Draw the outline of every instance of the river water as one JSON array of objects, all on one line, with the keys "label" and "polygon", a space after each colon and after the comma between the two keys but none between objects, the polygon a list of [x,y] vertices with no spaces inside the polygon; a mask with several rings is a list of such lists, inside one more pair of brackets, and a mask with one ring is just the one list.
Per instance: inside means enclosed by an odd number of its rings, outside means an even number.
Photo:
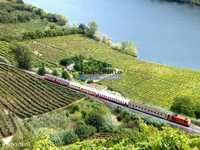
[{"label": "river water", "polygon": [[55,0],[57,1],[49,0],[23,0],[26,2],[37,6],[47,11],[62,14],[68,17],[71,23],[77,24],[78,23],[87,23],[93,20],[97,22],[100,31],[107,34],[116,42],[123,41],[132,41],[137,45],[139,53],[139,58],[145,60],[168,65],[200,70],[200,7],[196,6],[191,6],[187,4],[183,4],[166,2],[161,2],[157,0],[85,0]]}]

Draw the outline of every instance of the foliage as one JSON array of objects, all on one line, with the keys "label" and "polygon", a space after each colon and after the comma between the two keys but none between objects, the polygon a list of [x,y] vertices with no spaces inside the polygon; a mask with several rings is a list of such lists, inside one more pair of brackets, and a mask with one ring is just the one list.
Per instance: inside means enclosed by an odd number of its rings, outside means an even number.
[{"label": "foliage", "polygon": [[53,144],[49,138],[42,138],[44,139],[39,139],[34,142],[33,149],[36,150],[58,150],[58,148]]},{"label": "foliage", "polygon": [[104,120],[102,116],[100,114],[96,113],[91,113],[93,114],[88,114],[85,119],[86,124],[93,126],[98,130],[96,131],[100,131],[103,126],[104,122]]},{"label": "foliage", "polygon": [[78,105],[74,105],[74,107],[73,105],[70,111],[70,113],[73,113],[71,114],[75,113],[75,112],[80,110],[80,109]]},{"label": "foliage", "polygon": [[51,75],[58,76],[58,72],[55,68],[52,73],[53,74]]},{"label": "foliage", "polygon": [[65,70],[63,70],[62,73],[62,78],[67,79],[71,80],[69,79],[71,79],[69,73]]},{"label": "foliage", "polygon": [[41,75],[42,76],[46,74],[46,72],[45,65],[43,63],[40,68],[39,66],[38,72],[37,70],[38,75]]},{"label": "foliage", "polygon": [[86,28],[85,34],[89,37],[94,38],[94,36],[97,30],[98,30],[98,26],[97,26],[96,22],[93,21],[88,24],[88,28]]},{"label": "foliage", "polygon": [[188,116],[195,117],[195,108],[196,108],[195,104],[190,97],[176,97],[173,104],[172,103],[171,110],[173,111],[180,114],[184,114]]},{"label": "foliage", "polygon": [[60,60],[60,65],[66,66],[67,65],[74,64],[74,69],[79,72],[84,74],[88,74],[103,73],[112,73],[114,70],[111,65],[105,62],[103,62],[96,60],[92,58],[89,58],[87,59],[82,56],[74,56],[76,57],[68,58],[67,58]]},{"label": "foliage", "polygon": [[179,149],[182,150],[190,150],[189,144],[189,140],[188,136],[187,136],[179,131],[177,130],[175,130],[171,128],[166,127],[168,128],[164,128],[164,131],[162,131],[161,140],[159,146],[158,144],[158,149],[175,150]]},{"label": "foliage", "polygon": [[96,130],[97,129],[92,126],[85,125],[84,123],[79,123],[76,128],[75,131],[75,132],[81,140],[83,140],[95,134]]},{"label": "foliage", "polygon": [[16,61],[17,59],[18,66],[19,68],[29,70],[31,67],[31,61],[32,59],[31,52],[27,49],[28,48],[20,45],[14,45],[12,48],[12,52],[14,53],[15,57]]},{"label": "foliage", "polygon": [[75,142],[76,140],[77,142],[78,137],[77,136],[74,132],[73,130],[68,130],[70,131],[65,131],[63,135],[63,140],[64,144],[70,144]]},{"label": "foliage", "polygon": [[122,52],[126,53],[135,57],[137,56],[137,53],[135,45],[131,42],[127,41],[129,42],[122,42],[121,46],[122,45],[121,51],[122,49]]},{"label": "foliage", "polygon": [[75,27],[57,27],[59,28],[55,28],[42,31],[44,30],[38,30],[30,32],[26,32],[23,34],[23,38],[24,40],[28,39],[26,40],[31,39],[37,39],[47,37],[63,36],[74,34],[80,34],[81,32],[79,28]]}]

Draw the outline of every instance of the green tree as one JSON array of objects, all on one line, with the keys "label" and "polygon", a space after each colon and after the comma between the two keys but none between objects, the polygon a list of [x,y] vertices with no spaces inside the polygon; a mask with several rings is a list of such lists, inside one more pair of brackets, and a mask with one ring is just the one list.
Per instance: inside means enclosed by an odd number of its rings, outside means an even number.
[{"label": "green tree", "polygon": [[57,76],[58,76],[58,73],[56,69],[54,71],[53,69],[52,75]]},{"label": "green tree", "polygon": [[100,131],[103,126],[104,120],[102,116],[100,114],[96,113],[91,113],[87,115],[85,120],[86,124],[96,127],[97,131]]},{"label": "green tree", "polygon": [[196,108],[195,104],[191,98],[189,97],[176,97],[174,100],[174,102],[171,107],[170,109],[174,112],[187,115],[188,116],[195,117],[195,108]]},{"label": "green tree", "polygon": [[76,128],[75,131],[75,132],[81,140],[82,140],[91,136],[95,134],[96,130],[97,129],[92,126],[89,126],[82,123],[79,123]]},{"label": "green tree", "polygon": [[62,72],[62,78],[67,79],[71,80],[70,79],[70,76],[68,72],[64,70]]},{"label": "green tree", "polygon": [[38,69],[37,73],[39,73],[37,74],[42,76],[46,74],[46,72],[45,65],[43,63],[42,66]]},{"label": "green tree", "polygon": [[31,53],[26,47],[22,46],[17,44],[18,45],[16,45],[11,48],[13,53],[14,53],[15,57],[16,61],[17,59],[18,66],[19,68],[28,70],[29,69],[31,68],[31,59],[32,61]]},{"label": "green tree", "polygon": [[96,23],[96,22],[93,21],[88,24],[88,28],[86,32],[86,35],[92,38],[94,38],[94,36],[98,29],[98,27]]},{"label": "green tree", "polygon": [[132,42],[128,41],[126,42],[122,42],[121,46],[122,44],[122,49],[121,47],[122,51],[123,52],[129,54],[136,57],[137,56],[137,52],[136,47]]},{"label": "green tree", "polygon": [[65,144],[69,144],[73,143],[77,141],[78,137],[73,130],[68,130],[70,131],[65,131],[63,135],[63,143]]}]

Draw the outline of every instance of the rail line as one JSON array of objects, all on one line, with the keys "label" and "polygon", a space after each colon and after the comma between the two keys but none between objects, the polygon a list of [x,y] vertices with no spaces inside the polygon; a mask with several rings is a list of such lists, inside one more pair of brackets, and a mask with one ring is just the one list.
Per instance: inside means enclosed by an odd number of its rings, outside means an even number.
[{"label": "rail line", "polygon": [[[113,94],[105,93],[109,91],[108,90],[103,92],[96,89],[94,89],[85,85],[81,85],[80,83],[63,79],[61,78],[50,75],[40,76],[35,73],[30,71],[25,72],[37,78],[58,84],[79,92],[93,98],[94,99],[107,104],[112,107],[120,107],[124,109],[127,109],[135,113],[142,115],[153,117],[161,120],[174,127],[182,129],[187,132],[192,133],[200,134],[200,127],[195,125],[190,122],[190,119],[185,118],[180,121],[184,122],[176,122],[176,120],[173,120],[174,114],[170,112],[165,111],[158,108],[142,104],[137,103],[131,100],[117,96]],[[9,66],[14,67],[14,66],[9,65]],[[5,65],[7,64],[2,64]]]}]

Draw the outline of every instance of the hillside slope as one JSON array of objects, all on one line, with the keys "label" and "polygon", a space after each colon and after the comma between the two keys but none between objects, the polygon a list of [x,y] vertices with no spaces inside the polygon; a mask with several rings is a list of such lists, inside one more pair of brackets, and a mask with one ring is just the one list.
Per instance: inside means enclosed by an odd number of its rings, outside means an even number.
[{"label": "hillside slope", "polygon": [[[9,124],[9,118],[11,117],[6,117],[4,110],[10,113],[11,112],[19,117],[23,119],[24,118],[31,117],[35,115],[39,115],[68,105],[84,97],[84,96],[69,89],[58,86],[52,84],[34,77],[16,68],[12,67],[2,64],[0,64],[0,109],[1,109],[0,113],[0,117],[5,119],[1,119],[0,126],[0,131],[3,131],[0,136],[6,136],[10,134],[10,131],[5,131],[7,128],[13,132],[14,129],[9,129],[6,124]],[[10,127],[13,128],[12,124]]]},{"label": "hillside slope", "polygon": [[57,65],[62,58],[68,58],[77,55],[82,55],[86,57],[91,57],[97,60],[104,61],[112,65],[113,67],[118,68],[123,70],[123,73],[119,80],[102,81],[102,83],[110,87],[114,90],[119,91],[124,95],[128,97],[142,102],[169,108],[173,102],[173,99],[177,96],[190,96],[195,101],[200,98],[200,91],[198,90],[200,87],[200,73],[191,70],[183,69],[178,69],[174,67],[170,67],[166,66],[142,61],[134,58],[128,55],[123,54],[117,51],[112,49],[104,44],[98,42],[80,35],[69,35],[69,36],[50,38],[46,38],[38,40],[32,41],[27,41],[23,42],[24,45],[29,47],[32,51],[35,51],[41,54],[37,59],[48,60],[47,65],[50,66],[48,62],[51,62]]}]

